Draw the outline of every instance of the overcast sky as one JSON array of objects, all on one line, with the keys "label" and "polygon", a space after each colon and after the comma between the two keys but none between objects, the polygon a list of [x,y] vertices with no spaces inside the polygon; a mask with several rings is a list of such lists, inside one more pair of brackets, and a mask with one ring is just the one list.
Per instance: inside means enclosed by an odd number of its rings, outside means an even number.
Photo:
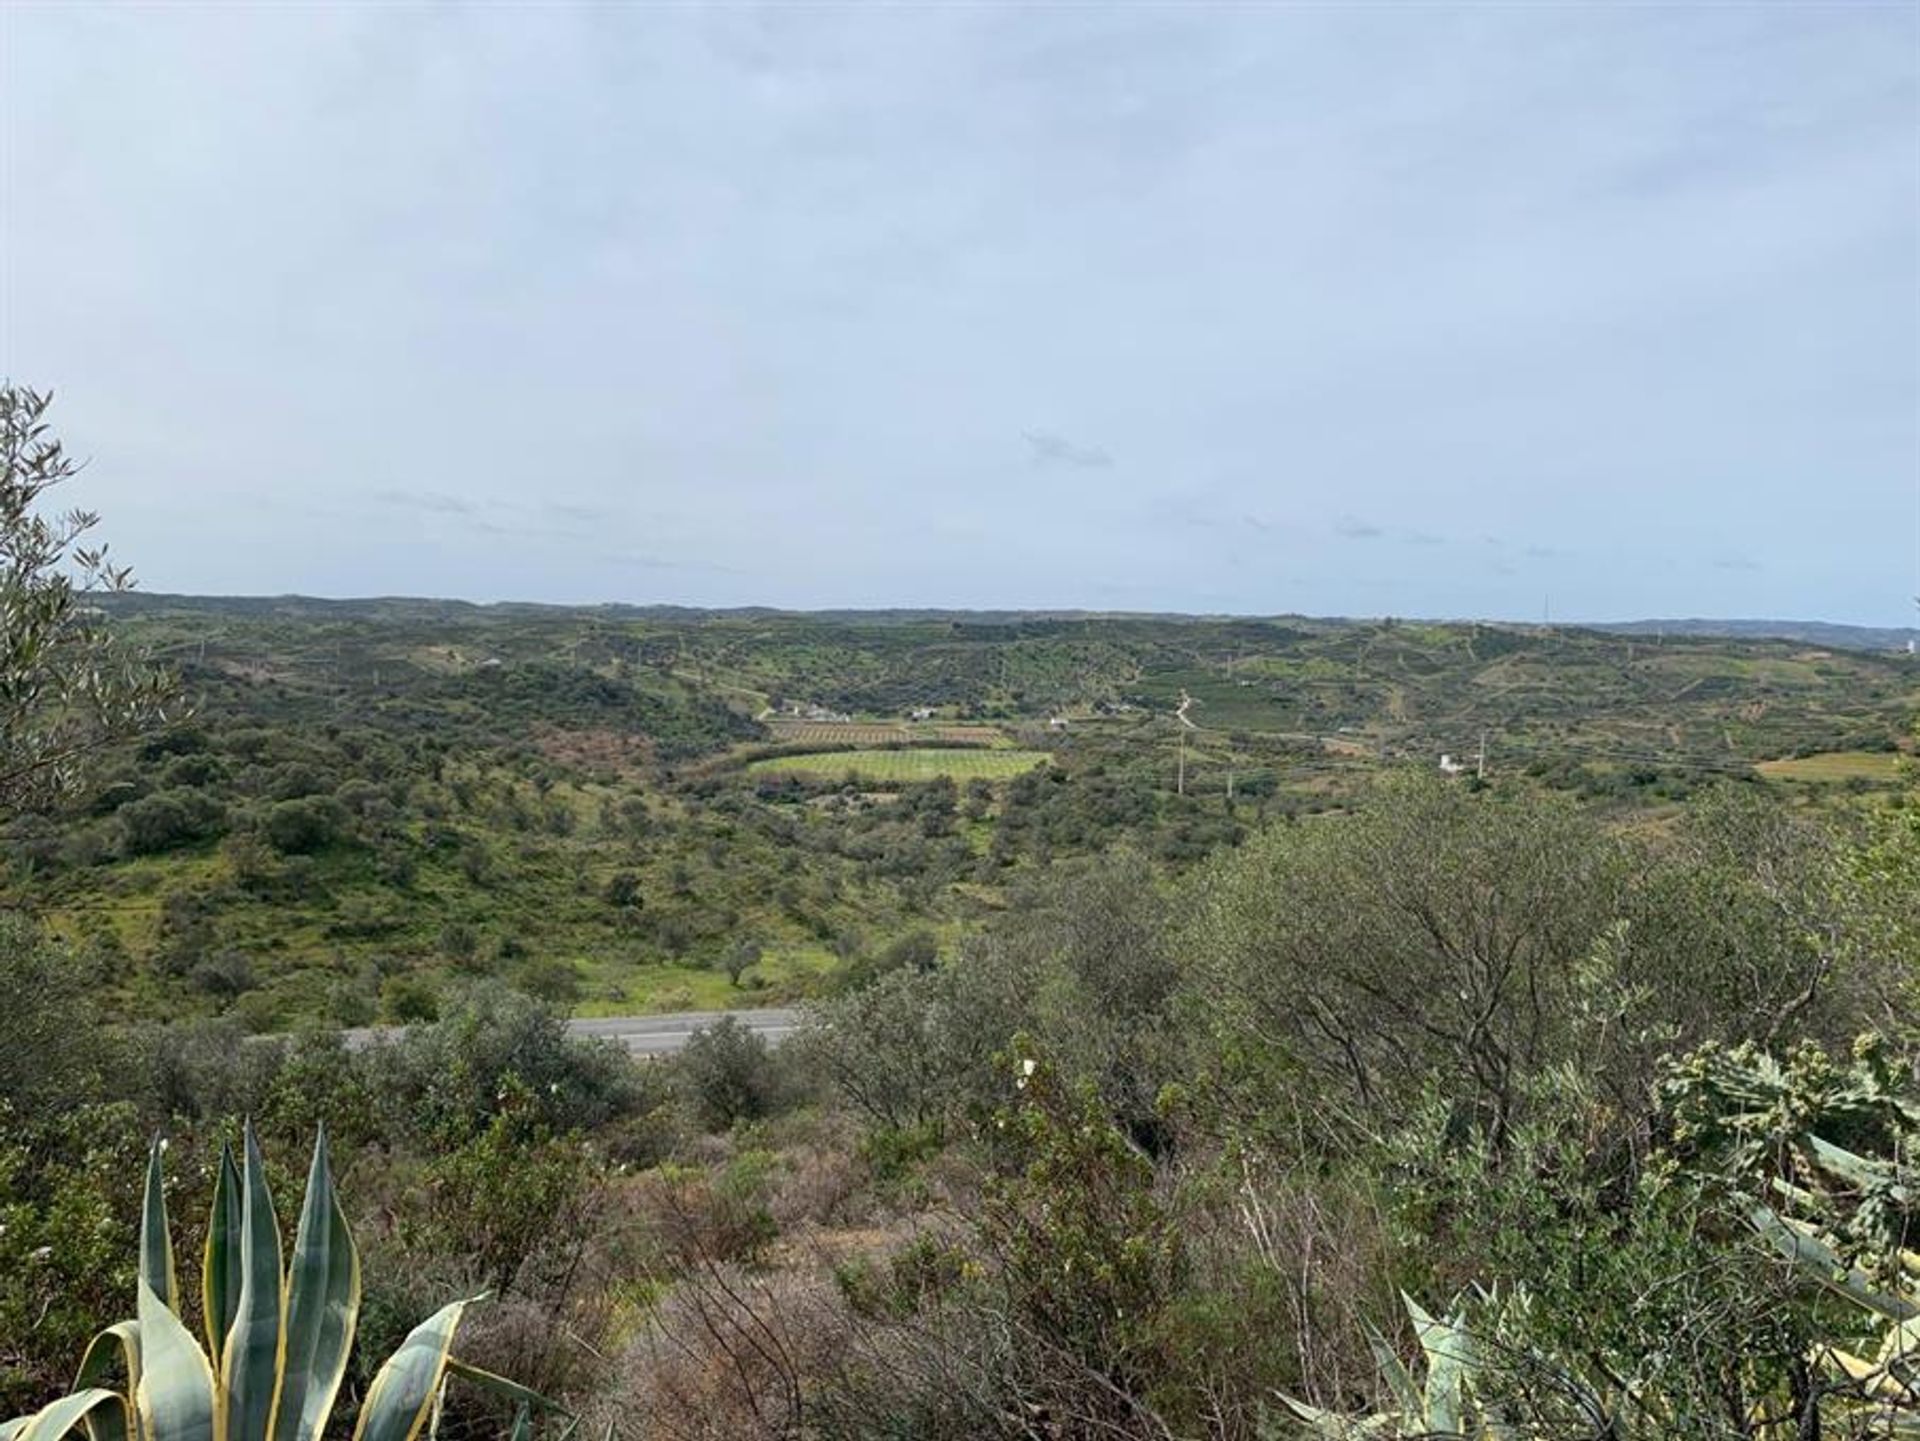
[{"label": "overcast sky", "polygon": [[1006,6],[83,6],[0,4],[0,376],[58,390],[60,428],[92,465],[76,488],[148,589],[716,604],[1047,606],[1576,619],[1685,614],[1908,622],[1920,563],[1920,15],[1911,4]]}]

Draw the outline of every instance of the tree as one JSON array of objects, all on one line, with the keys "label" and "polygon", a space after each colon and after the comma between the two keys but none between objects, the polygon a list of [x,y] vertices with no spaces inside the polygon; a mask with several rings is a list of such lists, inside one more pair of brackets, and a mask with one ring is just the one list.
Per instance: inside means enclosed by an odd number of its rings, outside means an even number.
[{"label": "tree", "polygon": [[102,611],[85,600],[93,593],[127,591],[133,584],[130,570],[110,563],[106,546],[82,544],[99,517],[81,508],[50,514],[43,509],[47,493],[79,472],[46,423],[51,394],[0,385],[0,816],[47,808],[79,788],[86,761],[107,746],[166,720],[176,695],[171,677],[125,649],[110,631]]},{"label": "tree", "polygon": [[737,989],[745,972],[762,959],[762,946],[758,940],[750,936],[743,936],[738,938],[726,948],[721,957],[721,967],[727,975],[731,984]]},{"label": "tree", "polygon": [[617,910],[638,908],[644,904],[639,876],[631,870],[616,871],[608,880],[603,892],[606,903]]},{"label": "tree", "polygon": [[778,1099],[778,1074],[766,1040],[728,1014],[712,1025],[695,1031],[681,1054],[678,1069],[703,1123],[713,1130],[726,1130],[739,1121],[760,1118],[774,1110]]},{"label": "tree", "polygon": [[1361,1108],[1403,1104],[1434,1074],[1444,1075],[1466,1113],[1498,1137],[1512,1124],[1527,1076],[1570,1057],[1572,1040],[1607,1029],[1581,1024],[1581,967],[1620,910],[1627,872],[1623,850],[1593,822],[1562,801],[1483,795],[1412,778],[1384,785],[1352,816],[1336,824],[1267,830],[1203,876],[1186,948],[1197,958],[1195,994],[1229,1053],[1259,1051],[1342,1082]]}]

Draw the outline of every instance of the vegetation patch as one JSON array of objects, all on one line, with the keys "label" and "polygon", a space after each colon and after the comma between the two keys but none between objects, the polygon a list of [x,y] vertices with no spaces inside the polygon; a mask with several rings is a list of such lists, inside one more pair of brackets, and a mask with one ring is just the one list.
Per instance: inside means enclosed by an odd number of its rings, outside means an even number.
[{"label": "vegetation patch", "polygon": [[1048,762],[1048,753],[1027,749],[936,748],[868,749],[768,757],[750,764],[750,772],[834,776],[850,774],[871,780],[908,783],[929,781],[945,778],[955,780],[1004,780],[1024,773]]},{"label": "vegetation patch", "polygon": [[1901,756],[1895,752],[1855,751],[1831,752],[1763,762],[1754,767],[1760,774],[1772,780],[1810,782],[1840,782],[1854,780],[1889,783],[1896,779]]}]

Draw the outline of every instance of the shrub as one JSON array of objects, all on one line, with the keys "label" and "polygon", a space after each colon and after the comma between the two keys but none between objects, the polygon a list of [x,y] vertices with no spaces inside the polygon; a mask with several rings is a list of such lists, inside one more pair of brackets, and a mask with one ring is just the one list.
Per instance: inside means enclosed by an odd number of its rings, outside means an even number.
[{"label": "shrub", "polygon": [[780,1089],[776,1063],[765,1040],[732,1016],[724,1016],[714,1024],[695,1032],[678,1058],[678,1068],[691,1101],[704,1124],[714,1130],[726,1130],[738,1122],[768,1115],[777,1107]]},{"label": "shrub", "polygon": [[276,803],[267,813],[263,829],[270,843],[283,854],[308,854],[325,848],[338,837],[343,818],[337,803],[328,797],[310,796]]},{"label": "shrub", "polygon": [[220,833],[226,822],[225,806],[200,791],[183,789],[154,794],[126,804],[117,811],[124,851],[130,855],[154,854]]},{"label": "shrub", "polygon": [[468,988],[435,1024],[419,1027],[377,1048],[369,1058],[378,1092],[390,1109],[395,1133],[421,1135],[448,1146],[457,1145],[490,1125],[509,1075],[523,1084],[541,1123],[556,1133],[592,1130],[640,1110],[644,1093],[632,1060],[616,1044],[583,1040],[570,1035],[562,1018],[537,1002],[494,982]]},{"label": "shrub", "polygon": [[398,975],[389,978],[382,988],[381,1009],[387,1020],[399,1024],[431,1022],[438,1018],[439,1010],[437,994],[431,984],[421,977],[409,975]]}]

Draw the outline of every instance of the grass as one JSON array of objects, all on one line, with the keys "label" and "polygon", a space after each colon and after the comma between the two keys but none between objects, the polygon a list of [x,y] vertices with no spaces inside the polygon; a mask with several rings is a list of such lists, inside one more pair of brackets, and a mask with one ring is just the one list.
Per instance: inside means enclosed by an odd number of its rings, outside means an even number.
[{"label": "grass", "polygon": [[1775,780],[1810,782],[1835,782],[1859,779],[1888,783],[1897,777],[1901,756],[1896,753],[1860,751],[1836,751],[1795,758],[1762,762],[1755,767],[1765,777]]},{"label": "grass", "polygon": [[690,1010],[717,1010],[788,1003],[804,995],[833,972],[839,961],[828,949],[815,945],[784,945],[769,948],[736,988],[720,970],[694,964],[634,964],[587,958],[577,963],[583,975],[583,998],[571,1011],[576,1016],[597,1017]]},{"label": "grass", "polygon": [[851,774],[874,781],[921,782],[946,777],[959,781],[978,779],[996,780],[1009,778],[1047,762],[1049,756],[1041,751],[1011,749],[1002,750],[939,748],[919,748],[894,750],[859,750],[769,757],[753,762],[748,769],[757,773],[793,773],[832,777]]}]

